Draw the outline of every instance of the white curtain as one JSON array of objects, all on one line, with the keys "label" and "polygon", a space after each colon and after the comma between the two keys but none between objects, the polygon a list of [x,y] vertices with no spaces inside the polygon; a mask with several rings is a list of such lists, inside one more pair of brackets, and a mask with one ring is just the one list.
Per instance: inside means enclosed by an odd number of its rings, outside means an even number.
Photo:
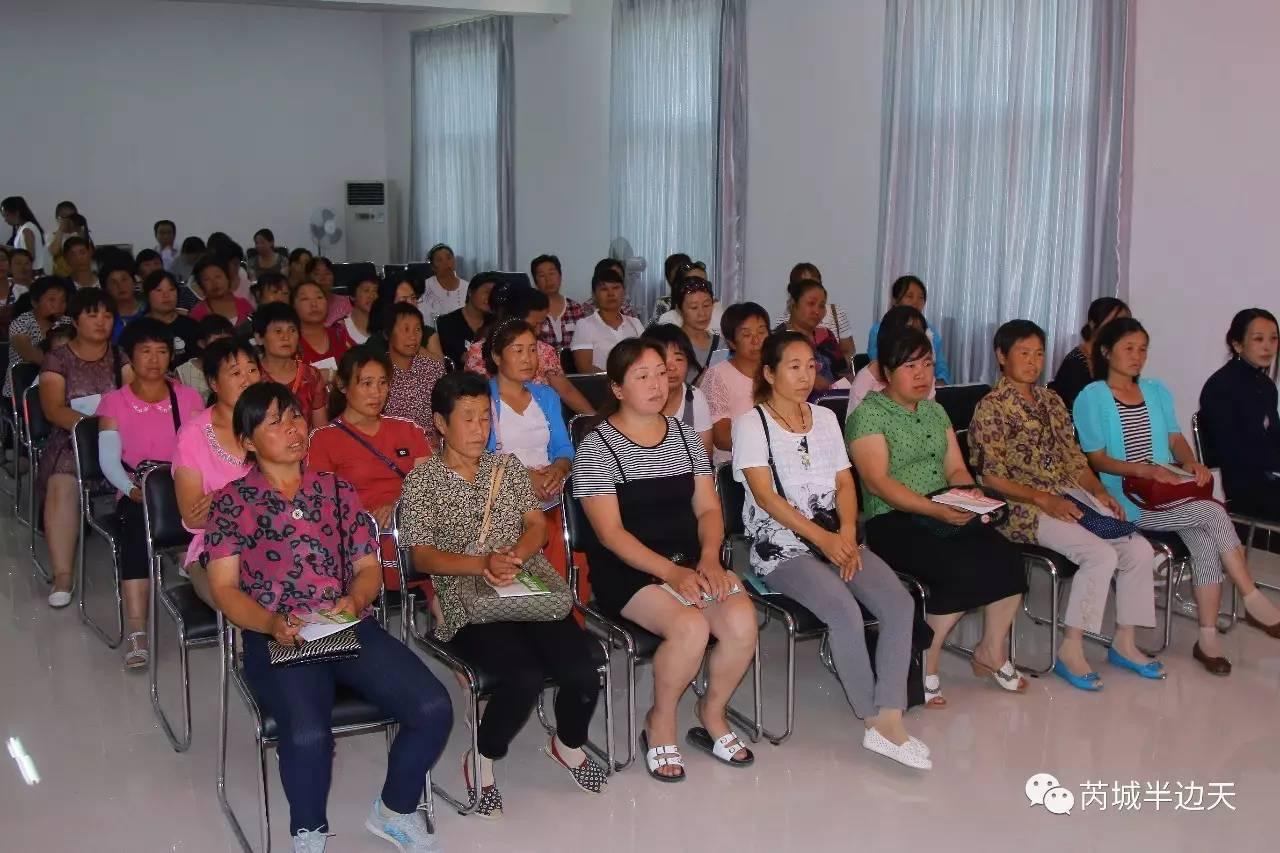
[{"label": "white curtain", "polygon": [[514,245],[512,155],[512,58],[510,17],[496,16],[415,33],[413,37],[413,124],[410,222],[411,254],[421,260],[430,246],[443,241],[454,249],[460,274],[468,277],[481,270],[513,268]]},{"label": "white curtain", "polygon": [[735,298],[741,289],[745,148],[745,87],[741,0],[616,0],[613,19],[611,101],[611,236],[625,238],[648,265],[639,285],[628,297],[644,319],[650,317],[656,299],[667,292],[661,264],[667,255],[680,250],[706,263],[719,299]]},{"label": "white curtain", "polygon": [[1048,332],[1049,371],[1074,343],[1086,305],[1097,296],[1123,294],[1127,238],[1123,194],[1131,10],[1128,0],[888,0],[878,309],[888,307],[888,284],[901,274],[916,273],[928,285],[927,317],[941,332],[956,381],[990,381],[997,371],[990,341],[999,324],[1014,317],[1034,320]]}]

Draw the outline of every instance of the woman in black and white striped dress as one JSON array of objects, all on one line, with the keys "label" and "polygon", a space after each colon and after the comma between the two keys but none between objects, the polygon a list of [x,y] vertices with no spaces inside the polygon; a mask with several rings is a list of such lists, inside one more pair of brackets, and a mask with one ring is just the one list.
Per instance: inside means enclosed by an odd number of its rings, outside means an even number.
[{"label": "woman in black and white striped dress", "polygon": [[1083,450],[1110,493],[1126,511],[1126,517],[1144,530],[1176,532],[1191,553],[1193,582],[1199,615],[1200,636],[1192,654],[1213,674],[1227,675],[1231,668],[1220,647],[1216,627],[1224,570],[1243,595],[1248,623],[1280,639],[1280,610],[1255,586],[1244,557],[1244,549],[1222,504],[1212,500],[1195,500],[1173,508],[1155,511],[1140,509],[1123,494],[1122,481],[1125,476],[1175,483],[1181,479],[1161,465],[1179,465],[1205,486],[1213,476],[1196,458],[1179,428],[1170,392],[1162,382],[1140,376],[1146,362],[1149,338],[1141,323],[1131,318],[1119,318],[1104,325],[1094,338],[1093,371],[1098,380],[1086,387],[1076,399],[1073,412]]}]

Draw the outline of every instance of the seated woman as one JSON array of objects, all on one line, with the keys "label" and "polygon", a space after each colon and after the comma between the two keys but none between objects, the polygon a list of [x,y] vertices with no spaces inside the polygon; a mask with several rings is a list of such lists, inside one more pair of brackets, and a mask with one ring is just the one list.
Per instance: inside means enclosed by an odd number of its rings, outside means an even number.
[{"label": "seated woman", "polygon": [[99,265],[98,273],[104,289],[116,303],[116,317],[112,335],[112,343],[118,343],[126,325],[146,313],[146,308],[139,299],[136,289],[137,284],[132,258],[126,253],[117,251],[112,253],[108,261]]},{"label": "seated woman", "polygon": [[974,481],[965,464],[946,410],[926,398],[934,383],[931,345],[924,333],[910,328],[887,340],[878,357],[888,382],[885,392],[871,392],[846,423],[846,439],[864,491],[867,543],[890,565],[929,586],[927,620],[935,635],[925,660],[925,693],[927,707],[945,707],[938,673],[941,653],[948,635],[968,609],[984,608],[984,632],[971,660],[974,675],[988,676],[1005,691],[1023,693],[1028,683],[1008,659],[1007,638],[1027,585],[1022,557],[1017,548],[973,513],[932,501],[927,496],[948,487],[973,487]]},{"label": "seated woman", "polygon": [[627,313],[624,278],[620,270],[601,261],[592,278],[594,312],[577,322],[572,345],[572,354],[577,373],[597,373],[605,370],[609,354],[615,345],[623,340],[642,335],[644,326],[636,317]]},{"label": "seated woman", "polygon": [[[555,621],[469,623],[458,586],[464,578],[481,577],[497,588],[510,584],[525,564],[546,559],[540,552],[547,539],[546,520],[528,473],[515,457],[487,452],[492,406],[488,382],[474,373],[460,370],[439,380],[432,393],[433,418],[444,439],[443,450],[406,476],[401,503],[400,545],[412,547],[414,568],[432,576],[443,616],[435,625],[435,636],[457,648],[463,658],[496,675],[496,685],[478,723],[480,780],[470,778],[470,751],[463,756],[463,776],[471,797],[479,796],[477,813],[490,818],[501,816],[502,798],[493,774],[493,763],[506,756],[511,742],[533,710],[549,676],[556,682],[555,715],[557,730],[544,748],[545,754],[568,772],[576,785],[589,793],[601,793],[606,783],[605,771],[582,751],[600,690],[591,639],[570,615]],[[489,518],[488,535],[482,538],[478,519]]]},{"label": "seated woman", "polygon": [[654,696],[641,736],[648,773],[661,781],[682,781],[686,774],[676,741],[678,701],[702,667],[709,635],[719,640],[710,655],[708,688],[695,707],[702,726],[688,731],[688,743],[737,768],[753,764],[754,755],[728,726],[724,709],[754,655],[757,633],[753,604],[719,562],[724,528],[710,465],[697,434],[678,420],[661,414],[668,395],[665,348],[653,341],[632,338],[614,346],[607,360],[607,374],[618,406],[579,445],[573,471],[573,495],[581,502],[597,541],[587,551],[595,600],[605,615],[624,617],[663,639],[654,659]]},{"label": "seated woman", "polygon": [[[761,404],[736,418],[733,429],[733,477],[748,486],[743,511],[744,530],[753,543],[750,554],[752,568],[774,589],[813,611],[829,628],[829,641],[839,679],[855,715],[864,722],[863,747],[913,768],[931,769],[929,747],[909,735],[903,725],[914,616],[912,599],[888,564],[856,541],[857,499],[840,425],[832,410],[807,403],[816,375],[816,360],[809,340],[798,332],[771,334],[764,346],[757,396]],[[866,644],[861,602],[879,621],[874,672]]]},{"label": "seated woman", "polygon": [[491,322],[490,295],[498,279],[496,273],[482,272],[466,283],[466,301],[461,308],[439,316],[436,325],[445,357],[451,361],[453,369],[459,369],[464,364],[466,352],[474,340],[480,340],[487,325]]},{"label": "seated woman", "polygon": [[117,488],[118,553],[126,618],[126,649],[124,659],[126,668],[139,668],[147,665],[146,625],[149,600],[150,575],[140,478],[135,472],[143,462],[168,462],[173,458],[179,426],[197,415],[206,407],[197,393],[184,385],[172,383],[166,378],[171,360],[172,338],[168,327],[160,321],[144,317],[127,326],[119,348],[127,356],[134,375],[132,382],[104,395],[98,407],[99,427],[99,464],[106,479]]},{"label": "seated woman", "polygon": [[[852,325],[845,310],[835,302],[828,302],[826,314],[820,324],[835,336],[845,357],[851,364],[857,349],[852,335]],[[813,280],[823,284],[822,273],[816,265],[810,262],[799,262],[791,269],[788,280],[790,284],[805,280]],[[787,322],[788,318],[784,316],[783,323]]]},{"label": "seated woman", "polygon": [[1093,340],[1098,330],[1114,319],[1131,316],[1129,307],[1122,300],[1112,297],[1102,297],[1093,301],[1089,306],[1086,323],[1081,330],[1081,343],[1065,356],[1048,387],[1059,395],[1070,412],[1080,392],[1095,379],[1092,369]]},{"label": "seated woman", "polygon": [[332,262],[326,257],[315,257],[306,265],[307,280],[314,282],[325,294],[327,311],[323,323],[325,327],[332,327],[349,314],[351,310],[351,301],[347,295],[334,293],[335,279]]},{"label": "seated woman", "polygon": [[718,330],[713,332],[709,327],[713,321],[712,312],[715,304],[710,283],[704,278],[688,276],[679,280],[674,291],[674,304],[680,318],[678,325],[691,343],[691,356],[684,381],[691,385],[698,384],[716,354],[723,358],[724,341]]},{"label": "seated woman", "polygon": [[28,288],[21,284],[16,284],[10,277],[10,248],[6,246],[0,246],[0,343],[8,343],[8,327],[13,317],[13,308],[17,300],[27,292]]},{"label": "seated woman", "polygon": [[[677,289],[682,281],[687,278],[708,281],[704,262],[690,260],[687,255],[676,253],[685,260],[670,268],[670,275],[667,280],[671,292],[670,296],[659,297],[655,306],[653,323],[662,323],[681,325],[683,320],[680,310],[675,306]],[[723,315],[723,305],[715,299],[712,304],[708,328],[718,329]],[[664,271],[667,270],[673,256],[669,256],[664,264]]]},{"label": "seated woman", "polygon": [[246,475],[250,468],[234,432],[232,418],[235,406],[244,390],[258,383],[261,377],[257,355],[251,344],[238,338],[230,337],[212,342],[202,353],[201,364],[214,399],[209,407],[183,424],[179,430],[172,465],[177,503],[184,527],[195,535],[184,558],[182,573],[188,577],[197,595],[208,604],[213,604],[205,571],[199,561],[204,545],[202,531],[206,529],[212,495],[229,483]]},{"label": "seated woman", "polygon": [[434,274],[423,283],[423,292],[418,307],[427,324],[439,325],[438,321],[444,315],[460,309],[465,303],[469,294],[468,281],[456,274],[456,260],[453,250],[445,243],[438,243],[429,248],[426,254],[426,260]]},{"label": "seated woman", "polygon": [[300,247],[292,250],[288,257],[287,278],[291,290],[308,279],[307,269],[314,257],[309,250]]},{"label": "seated woman", "polygon": [[[489,301],[494,310],[494,319],[490,328],[495,328],[509,321],[525,322],[536,329],[542,326],[549,304],[546,294],[526,287],[513,287],[493,290]],[[566,377],[559,357],[553,347],[540,340],[536,344],[534,371],[531,382],[552,388],[563,403],[577,414],[594,414],[594,409],[582,394]],[[488,376],[495,375],[489,370],[483,351],[489,336],[473,342],[466,352],[463,368]]]},{"label": "seated woman", "polygon": [[261,369],[265,379],[286,385],[298,401],[313,428],[321,427],[328,423],[328,387],[321,372],[303,359],[299,346],[301,321],[293,308],[286,304],[272,303],[257,309],[254,319],[254,330],[262,349]]},{"label": "seated woman", "polygon": [[661,414],[680,421],[699,435],[709,459],[712,451],[712,422],[707,400],[702,391],[687,380],[689,373],[688,367],[696,361],[695,349],[680,326],[657,323],[649,326],[644,332],[643,338],[654,341],[663,347],[666,353],[666,378],[668,386],[667,398]]},{"label": "seated woman", "polygon": [[172,353],[171,368],[176,368],[196,355],[200,334],[198,322],[178,312],[178,286],[173,274],[162,269],[150,273],[143,281],[143,299],[146,306],[145,316],[165,325],[172,337]]},{"label": "seated woman", "polygon": [[548,297],[548,311],[538,328],[539,340],[553,347],[558,355],[570,351],[577,322],[586,316],[586,309],[582,304],[561,294],[562,278],[561,262],[557,256],[544,254],[537,257],[531,262],[531,274],[535,288]]},{"label": "seated woman", "polygon": [[1236,513],[1280,521],[1280,413],[1277,409],[1277,387],[1268,374],[1275,362],[1280,337],[1275,316],[1265,309],[1251,308],[1236,313],[1225,338],[1232,358],[1207,380],[1200,395],[1200,424],[1205,437],[1217,455],[1229,510]]},{"label": "seated woman", "polygon": [[[371,312],[371,333],[367,343],[380,351],[388,352],[388,340],[390,329],[394,324],[392,309],[397,304],[409,304],[418,307],[423,287],[423,283],[402,273],[398,280],[394,279],[390,297],[379,297]],[[444,358],[439,337],[434,328],[424,323],[423,329],[422,352],[443,364]]]},{"label": "seated woman", "polygon": [[700,386],[706,398],[712,425],[712,439],[714,447],[712,462],[717,465],[729,461],[732,447],[731,428],[733,420],[754,406],[754,383],[760,369],[760,359],[763,342],[769,334],[770,319],[767,311],[755,302],[744,302],[727,306],[721,324],[721,331],[731,350],[731,358],[709,368],[704,375]]},{"label": "seated woman", "polygon": [[207,405],[210,397],[210,389],[204,373],[202,357],[207,348],[215,341],[235,336],[235,330],[226,318],[215,314],[211,314],[196,323],[196,339],[193,356],[178,366],[174,372],[179,381],[196,391]]},{"label": "seated woman", "polygon": [[247,265],[250,278],[255,282],[265,273],[270,272],[285,273],[289,259],[276,249],[274,233],[269,229],[264,228],[258,230],[253,236],[254,249],[247,258]]},{"label": "seated woman", "polygon": [[809,278],[788,285],[788,319],[774,331],[795,331],[805,336],[814,348],[818,364],[818,374],[815,383],[815,391],[825,391],[840,379],[848,379],[852,372],[851,362],[845,357],[834,334],[821,325],[826,313],[827,298],[826,291],[822,284]]},{"label": "seated woman", "polygon": [[[891,286],[891,306],[905,305],[914,308],[923,315],[927,302],[927,290],[922,280],[915,275],[904,275],[895,280]],[[950,384],[953,380],[947,363],[939,330],[925,322],[925,333],[930,341],[934,352],[935,364],[935,380],[938,385]],[[867,355],[874,361],[878,356],[878,342],[879,321],[870,329]]]},{"label": "seated woman", "polygon": [[368,342],[372,330],[371,321],[371,312],[379,294],[380,283],[375,275],[357,282],[353,291],[348,314],[332,326],[343,344],[344,351]]},{"label": "seated woman", "polygon": [[3,381],[3,395],[12,399],[14,392],[10,385],[10,373],[13,367],[22,362],[39,365],[43,363],[45,354],[40,345],[57,319],[65,314],[68,305],[74,294],[73,288],[65,280],[51,276],[44,276],[35,281],[29,293],[31,309],[17,315],[9,324],[8,330],[9,340],[8,360]]},{"label": "seated woman", "polygon": [[76,547],[81,526],[80,506],[71,431],[80,419],[94,415],[103,395],[134,379],[121,353],[111,345],[110,338],[115,316],[115,306],[110,296],[97,288],[83,288],[73,296],[68,313],[76,328],[75,338],[68,344],[48,353],[41,364],[39,398],[45,417],[53,428],[41,454],[36,486],[38,495],[43,496],[45,533],[53,576],[53,590],[47,599],[51,607],[60,608],[70,603]]},{"label": "seated woman", "polygon": [[190,310],[190,319],[198,321],[210,313],[219,314],[235,324],[241,323],[252,314],[253,306],[249,301],[235,294],[238,279],[228,278],[227,269],[233,265],[239,266],[233,255],[227,257],[206,255],[197,262],[192,273],[192,279],[197,285],[204,298]]},{"label": "seated woman", "polygon": [[[854,376],[850,388],[846,419],[851,416],[856,408],[869,393],[884,391],[887,385],[878,360],[872,360]],[[878,337],[895,336],[909,326],[927,334],[929,326],[922,314],[916,309],[908,305],[900,305],[890,308],[876,328]],[[931,388],[927,398],[934,399],[936,395],[936,385]]]},{"label": "seated woman", "polygon": [[392,306],[388,348],[388,354],[392,367],[391,383],[385,410],[386,414],[410,420],[424,430],[433,448],[439,446],[439,436],[432,416],[431,401],[434,387],[445,374],[444,364],[422,351],[424,326],[421,313],[414,304],[398,303]]},{"label": "seated woman", "polygon": [[304,363],[315,366],[321,370],[335,370],[338,361],[345,351],[344,341],[334,328],[324,325],[329,304],[324,290],[315,282],[305,281],[292,290],[290,303],[299,321],[299,356]]},{"label": "seated woman", "polygon": [[1223,505],[1213,500],[1193,500],[1171,509],[1141,509],[1123,493],[1123,477],[1177,484],[1184,479],[1166,466],[1179,465],[1202,487],[1212,482],[1212,473],[1198,461],[1180,431],[1170,391],[1161,381],[1141,375],[1146,363],[1149,338],[1142,324],[1132,318],[1119,318],[1103,326],[1093,338],[1093,368],[1098,380],[1087,386],[1077,397],[1073,413],[1082,448],[1112,497],[1125,509],[1125,517],[1144,530],[1176,532],[1191,554],[1192,579],[1200,624],[1199,638],[1192,655],[1213,675],[1228,675],[1232,667],[1220,645],[1216,626],[1224,570],[1243,596],[1248,623],[1280,639],[1280,610],[1255,585],[1245,559],[1244,549]]},{"label": "seated woman", "polygon": [[189,310],[194,307],[198,299],[197,294],[190,288],[193,278],[194,267],[207,252],[207,246],[201,238],[193,235],[187,237],[182,241],[179,253],[172,263],[169,268],[185,285],[180,296],[180,307]]},{"label": "seated woman", "polygon": [[18,248],[9,249],[10,257],[10,279],[13,285],[28,290],[34,285],[35,277],[31,253],[24,249]]},{"label": "seated woman", "polygon": [[[365,821],[366,829],[402,850],[423,853],[439,850],[418,807],[425,778],[443,751],[452,725],[452,707],[447,691],[415,653],[389,635],[373,617],[372,605],[381,591],[381,575],[372,525],[351,485],[337,476],[306,468],[307,422],[286,386],[265,382],[247,390],[238,400],[232,420],[236,441],[252,461],[249,473],[214,494],[204,539],[209,586],[216,608],[243,631],[244,675],[262,709],[279,721],[280,776],[290,807],[290,828],[295,851],[322,852],[329,829],[326,808],[333,766],[332,712],[336,686],[348,687],[396,721],[397,734],[388,751],[386,780]],[[271,665],[268,642],[297,646],[300,627],[310,616],[328,611],[358,620],[352,629],[360,644],[356,657],[290,666]]]},{"label": "seated woman", "polygon": [[[679,316],[673,307],[676,285],[680,277],[679,271],[693,264],[692,258],[685,252],[676,252],[667,256],[663,265],[664,279],[668,289],[668,293],[659,296],[655,302],[652,323],[663,322],[663,316],[673,312],[673,322],[679,323]],[[705,273],[705,264],[703,271]]]},{"label": "seated woman", "polygon": [[1136,644],[1136,626],[1155,626],[1153,551],[1149,543],[1137,533],[1104,540],[1079,524],[1084,508],[1117,518],[1124,513],[1091,470],[1075,438],[1070,416],[1057,395],[1036,384],[1044,369],[1045,332],[1032,321],[1016,320],[1003,324],[996,332],[993,345],[1002,375],[994,389],[977,405],[968,434],[972,465],[983,484],[1003,494],[1010,503],[1008,522],[1001,531],[1013,542],[1036,544],[1061,553],[1080,567],[1071,581],[1063,639],[1053,671],[1078,689],[1096,691],[1104,684],[1085,658],[1084,632],[1100,633],[1109,588],[1115,579],[1115,638],[1106,656],[1109,663],[1149,678],[1164,678],[1163,665],[1147,657]]}]

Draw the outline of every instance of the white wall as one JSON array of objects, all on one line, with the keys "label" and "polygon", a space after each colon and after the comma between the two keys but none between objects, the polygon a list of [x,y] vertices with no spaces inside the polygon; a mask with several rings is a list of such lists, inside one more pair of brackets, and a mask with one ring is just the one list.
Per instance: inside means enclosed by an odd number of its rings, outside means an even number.
[{"label": "white wall", "polygon": [[1153,337],[1148,373],[1170,383],[1184,427],[1197,407],[1203,380],[1226,359],[1223,338],[1231,316],[1239,309],[1256,305],[1280,311],[1280,243],[1276,234],[1275,198],[1280,197],[1280,161],[1276,155],[1280,129],[1275,87],[1280,78],[1280,56],[1274,45],[1280,30],[1280,4],[1272,0],[1235,0],[1226,6],[1193,0],[1139,0],[1137,8],[1130,303]]},{"label": "white wall", "polygon": [[306,245],[308,216],[315,205],[342,203],[342,181],[348,178],[382,178],[385,171],[385,120],[382,96],[380,20],[376,13],[130,0],[7,0],[0,30],[0,54],[5,70],[5,119],[0,125],[3,193],[25,195],[46,227],[52,227],[54,205],[64,197],[76,202],[99,242],[152,243],[151,222],[162,217],[176,220],[180,237],[222,229],[246,244],[257,227],[272,227],[281,245]]}]

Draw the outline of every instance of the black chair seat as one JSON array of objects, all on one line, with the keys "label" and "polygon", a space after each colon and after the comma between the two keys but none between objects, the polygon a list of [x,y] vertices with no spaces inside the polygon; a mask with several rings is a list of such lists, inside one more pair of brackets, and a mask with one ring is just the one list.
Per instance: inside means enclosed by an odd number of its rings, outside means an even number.
[{"label": "black chair seat", "polygon": [[[820,636],[827,630],[827,626],[811,611],[796,601],[784,595],[778,594],[766,595],[766,600],[771,604],[786,612],[795,623],[796,639],[810,639]],[[869,625],[876,621],[863,607],[862,612]]]},{"label": "black chair seat", "polygon": [[177,610],[185,627],[187,642],[216,641],[218,636],[218,625],[216,612],[210,608],[197,596],[193,587],[188,583],[182,583],[165,590],[166,595]]},{"label": "black chair seat", "polygon": [[[332,716],[332,726],[336,728],[365,725],[388,724],[393,723],[394,719],[366,700],[350,688],[340,685],[336,689],[335,701]],[[262,707],[261,702],[257,702],[262,713],[262,732],[265,739],[274,740],[279,738],[279,729],[277,720]]]},{"label": "black chair seat", "polygon": [[1142,530],[1141,534],[1150,541],[1166,546],[1171,550],[1174,560],[1178,561],[1190,559],[1190,553],[1180,536],[1176,532],[1168,531],[1154,531]]},{"label": "black chair seat", "polygon": [[1064,579],[1072,577],[1078,571],[1079,566],[1060,553],[1034,544],[1021,544],[1020,548],[1024,554],[1040,557],[1053,564],[1059,577]]},{"label": "black chair seat", "polygon": [[[614,623],[631,635],[635,644],[637,660],[646,661],[656,653],[658,647],[662,641],[660,637],[652,633],[633,622],[620,616],[613,619]],[[607,634],[596,620],[589,618],[587,624],[589,630],[607,640]],[[593,601],[592,608],[596,606]]]}]

